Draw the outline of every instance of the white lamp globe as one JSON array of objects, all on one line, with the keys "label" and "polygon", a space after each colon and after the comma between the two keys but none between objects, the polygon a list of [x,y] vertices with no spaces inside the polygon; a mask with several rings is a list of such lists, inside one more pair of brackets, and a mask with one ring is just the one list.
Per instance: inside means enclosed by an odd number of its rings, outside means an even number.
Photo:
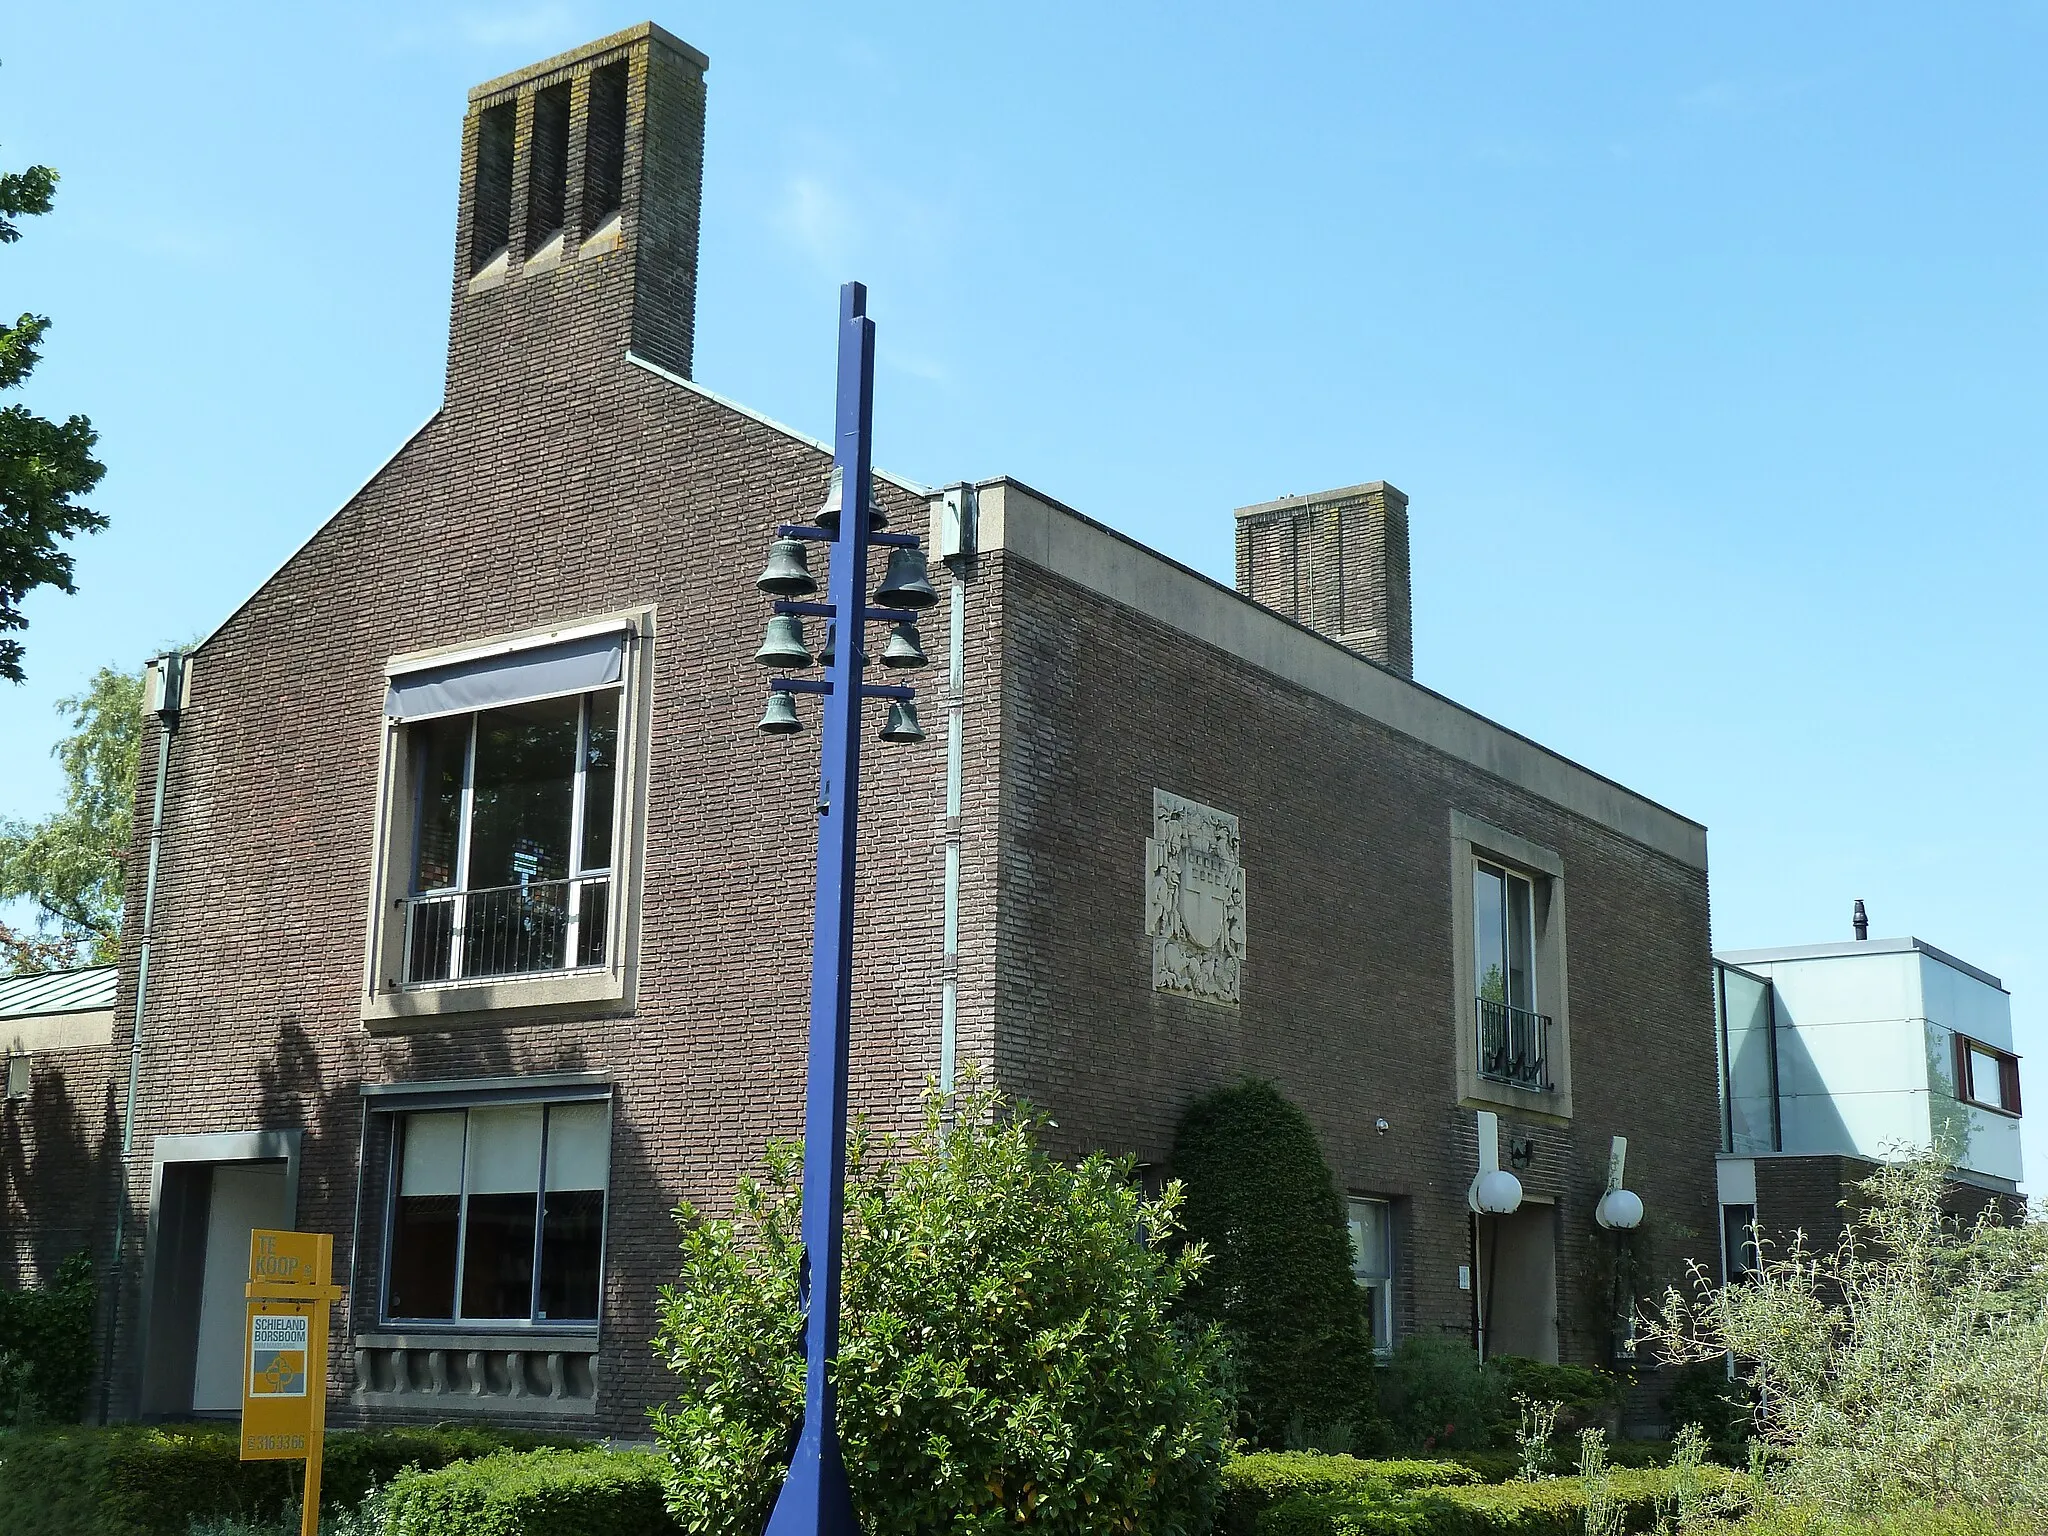
[{"label": "white lamp globe", "polygon": [[1595,1218],[1601,1227],[1614,1230],[1633,1230],[1641,1223],[1644,1213],[1644,1206],[1640,1197],[1628,1189],[1613,1189],[1605,1193],[1596,1207]]},{"label": "white lamp globe", "polygon": [[1522,1202],[1522,1188],[1518,1179],[1514,1174],[1505,1170],[1495,1169],[1481,1175],[1476,1182],[1473,1193],[1473,1206],[1479,1213],[1502,1215],[1514,1213]]}]

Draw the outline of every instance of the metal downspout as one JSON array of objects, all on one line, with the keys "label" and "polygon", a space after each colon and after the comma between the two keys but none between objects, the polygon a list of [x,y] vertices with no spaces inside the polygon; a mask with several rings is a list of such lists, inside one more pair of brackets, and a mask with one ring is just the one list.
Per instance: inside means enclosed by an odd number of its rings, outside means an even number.
[{"label": "metal downspout", "polygon": [[954,1091],[956,1072],[959,905],[960,899],[964,702],[965,583],[957,573],[950,589],[949,680],[947,696],[947,757],[942,1006],[939,1081],[941,1095],[950,1098]]},{"label": "metal downspout", "polygon": [[122,1117],[121,1154],[117,1171],[114,1236],[111,1260],[113,1281],[105,1356],[102,1362],[100,1422],[108,1422],[111,1386],[124,1287],[124,1251],[128,1190],[128,1170],[133,1144],[153,935],[154,907],[159,869],[170,750],[180,717],[185,671],[185,653],[174,649],[160,657],[158,707],[159,737],[137,973],[126,1101]]}]

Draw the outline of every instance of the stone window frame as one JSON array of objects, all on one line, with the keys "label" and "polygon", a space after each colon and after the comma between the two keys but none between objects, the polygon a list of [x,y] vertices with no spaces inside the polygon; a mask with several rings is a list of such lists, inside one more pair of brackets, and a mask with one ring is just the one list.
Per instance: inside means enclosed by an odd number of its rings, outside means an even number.
[{"label": "stone window frame", "polygon": [[476,637],[452,644],[392,656],[386,664],[386,676],[504,650],[524,649],[615,624],[628,634],[621,688],[619,763],[622,788],[615,839],[608,931],[614,938],[601,970],[538,973],[422,987],[397,982],[405,933],[394,902],[410,885],[414,838],[409,812],[413,797],[411,755],[403,749],[407,725],[384,718],[379,756],[376,825],[367,902],[362,1021],[375,1034],[446,1028],[471,1018],[478,1023],[503,1022],[508,1014],[523,1018],[630,1011],[636,1000],[645,837],[656,609],[652,606],[588,615],[567,622]]},{"label": "stone window frame", "polygon": [[[1454,809],[1450,814],[1451,888],[1453,924],[1452,978],[1459,1102],[1464,1109],[1506,1109],[1523,1118],[1557,1126],[1570,1122],[1573,1112],[1566,931],[1566,884],[1563,860],[1554,850]],[[1553,1086],[1547,1091],[1524,1089],[1479,1075],[1476,992],[1473,980],[1476,950],[1473,899],[1474,864],[1483,859],[1529,878],[1536,891],[1536,1010],[1552,1019],[1546,1055]]]}]

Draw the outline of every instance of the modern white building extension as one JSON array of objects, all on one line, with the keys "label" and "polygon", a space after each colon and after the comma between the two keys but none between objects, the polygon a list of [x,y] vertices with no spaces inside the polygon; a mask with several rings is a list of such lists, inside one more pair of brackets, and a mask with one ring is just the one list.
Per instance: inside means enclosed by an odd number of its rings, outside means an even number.
[{"label": "modern white building extension", "polygon": [[1729,1267],[1740,1271],[1750,1259],[1742,1234],[1760,1220],[1767,1234],[1799,1227],[1822,1239],[1837,1200],[1858,1177],[1858,1165],[1936,1149],[1953,1161],[1958,1183],[2011,1196],[2022,1179],[2020,1067],[2013,1049],[2010,998],[1998,978],[1919,939],[1907,937],[1724,952],[1714,955],[1723,1119],[1720,1182]]}]

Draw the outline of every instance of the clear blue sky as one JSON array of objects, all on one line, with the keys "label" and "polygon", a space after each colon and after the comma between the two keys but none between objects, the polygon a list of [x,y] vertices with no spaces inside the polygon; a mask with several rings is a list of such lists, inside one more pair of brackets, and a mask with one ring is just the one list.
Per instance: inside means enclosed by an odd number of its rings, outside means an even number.
[{"label": "clear blue sky", "polygon": [[[1226,581],[1234,505],[1379,477],[1412,496],[1418,678],[1710,825],[1716,944],[1732,948],[1847,937],[1851,899],[1865,897],[1879,935],[1915,933],[2007,978],[2033,1085],[2031,1165],[2048,1169],[2048,999],[2041,803],[2048,762],[2044,713],[2044,151],[2048,10],[2038,6],[1301,5],[1297,7],[748,5],[653,12],[712,58],[697,375],[710,387],[815,433],[828,427],[836,282],[865,279],[880,329],[879,462],[929,482],[1008,472]],[[55,797],[53,702],[105,661],[128,663],[215,625],[432,410],[440,390],[460,118],[468,85],[648,15],[600,4],[119,6],[14,5],[0,35],[0,164],[48,161],[63,173],[58,211],[0,254],[0,309],[55,319],[30,403],[90,413],[102,431],[110,530],[81,548],[78,597],[33,600],[26,687],[0,689],[0,811],[39,814]]]}]

